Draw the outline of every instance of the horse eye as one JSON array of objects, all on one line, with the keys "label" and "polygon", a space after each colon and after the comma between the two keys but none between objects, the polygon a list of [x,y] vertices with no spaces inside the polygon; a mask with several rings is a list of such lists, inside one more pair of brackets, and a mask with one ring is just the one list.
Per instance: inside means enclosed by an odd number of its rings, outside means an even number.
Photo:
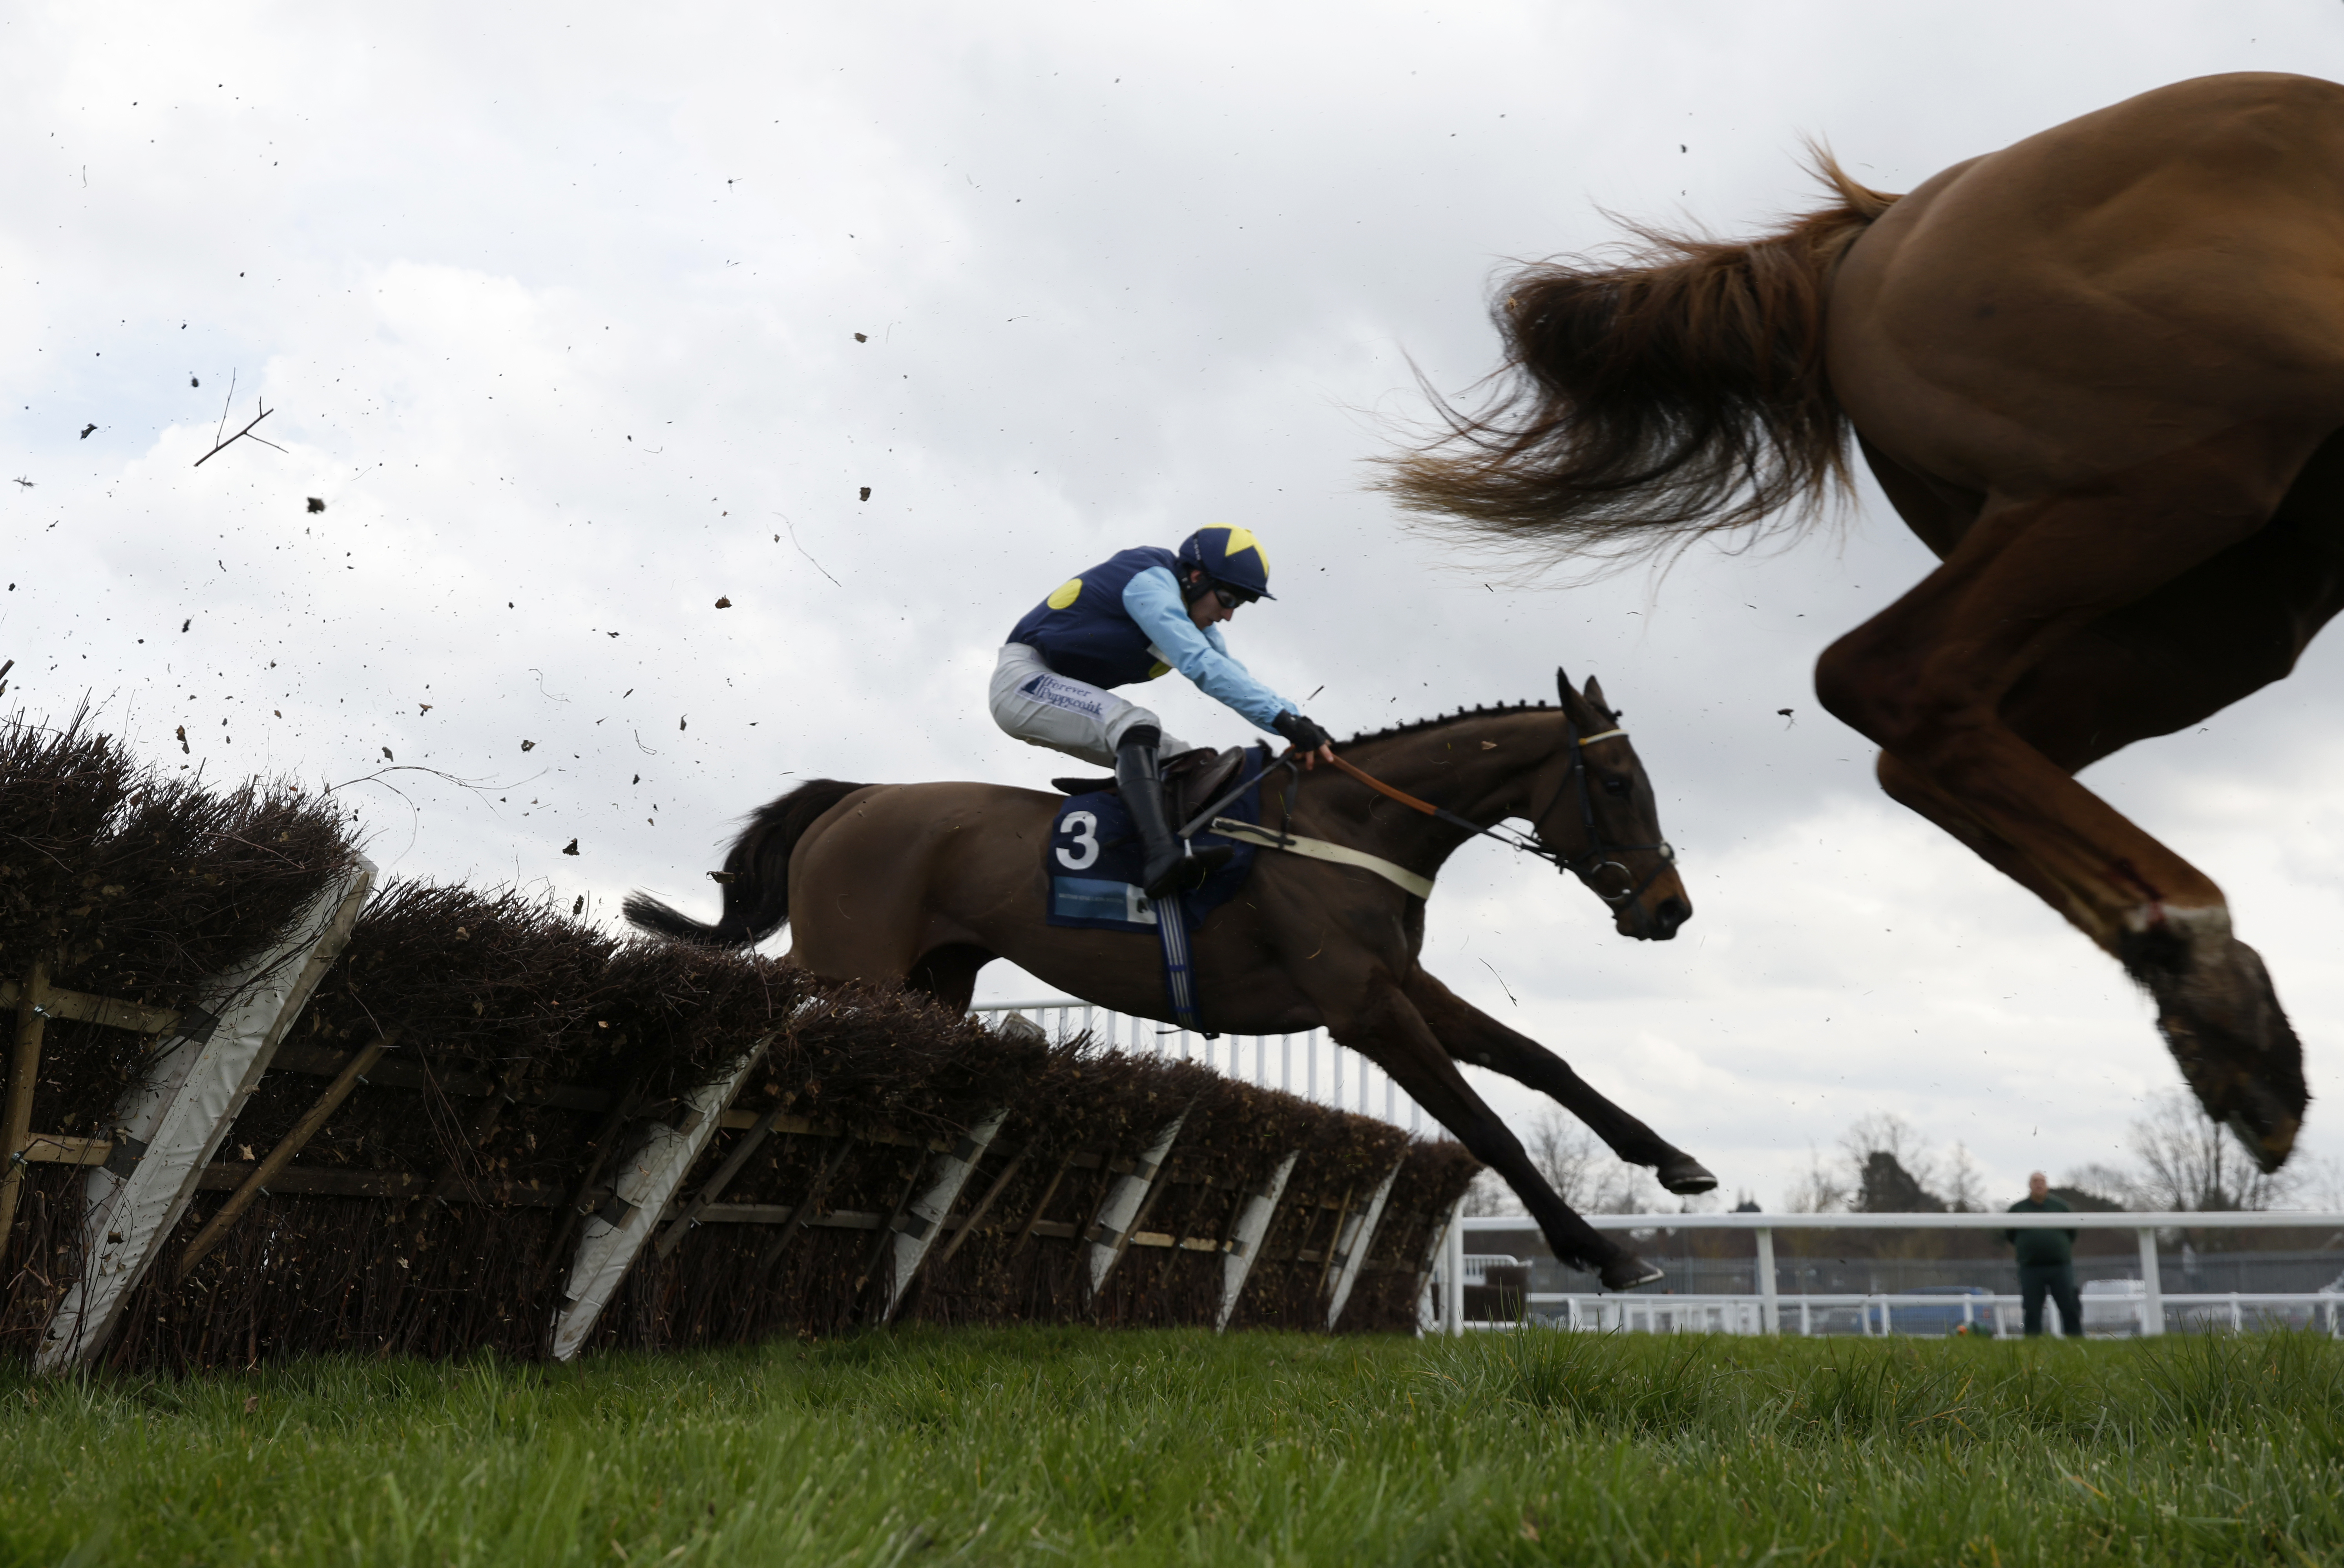
[{"label": "horse eye", "polygon": [[1627,780],[1618,778],[1608,778],[1602,780],[1602,787],[1607,793],[1615,798],[1625,798],[1630,792],[1630,787]]}]

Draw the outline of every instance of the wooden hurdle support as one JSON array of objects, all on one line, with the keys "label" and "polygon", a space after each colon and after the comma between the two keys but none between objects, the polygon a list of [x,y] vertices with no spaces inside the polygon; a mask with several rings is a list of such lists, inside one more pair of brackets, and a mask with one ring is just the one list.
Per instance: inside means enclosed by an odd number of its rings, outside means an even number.
[{"label": "wooden hurdle support", "polygon": [[719,1120],[766,1050],[770,1036],[737,1060],[725,1074],[686,1097],[676,1124],[653,1120],[631,1152],[622,1160],[611,1198],[588,1219],[571,1267],[564,1304],[557,1311],[551,1348],[556,1361],[572,1360],[583,1346],[606,1305],[653,1234],[657,1225],[719,1125]]},{"label": "wooden hurdle support", "polygon": [[[94,1141],[81,1141],[76,1162],[88,1164],[81,1270],[51,1318],[35,1358],[35,1371],[55,1374],[86,1363],[110,1340],[124,1306],[198,1190],[211,1160],[276,1055],[289,1028],[344,946],[376,879],[376,867],[357,856],[306,906],[279,943],[207,987],[202,1005],[165,1019],[156,1011],[101,999],[78,999],[81,1020],[155,1034],[164,1046],[158,1071],[123,1101],[101,1155]],[[38,967],[17,991],[19,1030],[5,1110],[11,1183],[0,1203],[12,1221],[18,1156],[35,1141],[19,1128],[27,1116],[42,1038],[38,1024],[54,999]],[[68,1150],[66,1140],[42,1140]]]},{"label": "wooden hurdle support", "polygon": [[1246,1194],[1238,1210],[1223,1262],[1222,1286],[1214,1324],[1217,1333],[1225,1332],[1239,1301],[1299,1156],[1299,1151],[1288,1151],[1267,1181]]},{"label": "wooden hurdle support", "polygon": [[1189,1113],[1185,1110],[1157,1131],[1131,1171],[1117,1177],[1110,1186],[1085,1238],[1087,1292],[1095,1301],[1160,1191],[1156,1180]]},{"label": "wooden hurdle support", "polygon": [[905,1208],[894,1225],[886,1299],[878,1322],[890,1322],[935,1241],[940,1238],[963,1190],[983,1155],[1008,1117],[1008,1109],[1003,1106],[983,1118],[949,1151],[936,1156],[927,1188]]}]

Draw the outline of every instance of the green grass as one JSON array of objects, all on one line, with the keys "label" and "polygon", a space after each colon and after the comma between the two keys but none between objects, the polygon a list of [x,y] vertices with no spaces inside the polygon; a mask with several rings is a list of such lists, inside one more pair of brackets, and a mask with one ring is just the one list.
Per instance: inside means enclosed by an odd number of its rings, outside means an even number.
[{"label": "green grass", "polygon": [[9,1563],[598,1564],[836,1563],[1879,1563],[2344,1562],[2344,1348],[2312,1336],[2177,1337],[2150,1342],[1806,1342],[1504,1333],[1457,1342],[1039,1330],[900,1333],[718,1353],[601,1358],[571,1368],[310,1361],[249,1375],[184,1380],[1,1381],[0,1560]]}]

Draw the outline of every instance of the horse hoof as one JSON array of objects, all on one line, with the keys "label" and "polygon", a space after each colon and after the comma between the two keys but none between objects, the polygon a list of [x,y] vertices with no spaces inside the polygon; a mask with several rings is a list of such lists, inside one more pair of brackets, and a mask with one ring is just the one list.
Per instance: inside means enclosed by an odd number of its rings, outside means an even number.
[{"label": "horse hoof", "polygon": [[1680,1152],[1662,1161],[1656,1169],[1657,1178],[1665,1190],[1673,1195],[1691,1196],[1710,1191],[1718,1185],[1715,1176],[1693,1158]]},{"label": "horse hoof", "polygon": [[1623,1254],[1602,1267],[1598,1277],[1607,1291],[1622,1292],[1658,1282],[1664,1277],[1664,1271],[1632,1254]]},{"label": "horse hoof", "polygon": [[[2176,1010],[2160,1014],[2158,1029],[2206,1114],[2229,1130],[2263,1174],[2277,1172],[2291,1155],[2307,1097],[2301,1086],[2299,1055],[2289,1052],[2293,1085],[2256,1074],[2251,1064],[2238,1061],[2236,1040],[2207,1019]],[[2287,1044],[2296,1046],[2295,1036],[2280,1019]]]},{"label": "horse hoof", "polygon": [[2228,1127],[2264,1173],[2278,1171],[2290,1155],[2308,1101],[2299,1042],[2284,1013],[2258,954],[2221,930],[2191,933],[2187,940],[2141,941],[2127,962],[2158,1003],[2158,1029],[2189,1086],[2210,1120]]}]

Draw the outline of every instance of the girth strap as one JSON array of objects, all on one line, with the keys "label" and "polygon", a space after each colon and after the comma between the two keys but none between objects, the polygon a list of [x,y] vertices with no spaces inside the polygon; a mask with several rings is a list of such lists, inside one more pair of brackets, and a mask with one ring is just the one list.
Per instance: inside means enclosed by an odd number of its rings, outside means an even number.
[{"label": "girth strap", "polygon": [[1183,1029],[1202,1031],[1207,1039],[1218,1038],[1216,1031],[1204,1030],[1197,1002],[1194,968],[1182,896],[1176,892],[1152,901],[1163,952],[1167,999],[1175,1021]]}]

